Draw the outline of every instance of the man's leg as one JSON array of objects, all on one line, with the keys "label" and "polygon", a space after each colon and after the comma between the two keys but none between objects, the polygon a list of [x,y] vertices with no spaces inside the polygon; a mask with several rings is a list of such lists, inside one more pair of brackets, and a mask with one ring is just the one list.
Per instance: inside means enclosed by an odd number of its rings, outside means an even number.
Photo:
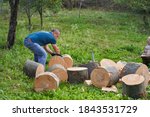
[{"label": "man's leg", "polygon": [[43,49],[44,48],[39,45],[35,43],[34,44],[34,45],[32,49],[33,53],[34,52],[35,57],[34,57],[36,61],[37,59],[37,62],[42,64],[45,65],[46,61],[47,55],[46,51]]}]

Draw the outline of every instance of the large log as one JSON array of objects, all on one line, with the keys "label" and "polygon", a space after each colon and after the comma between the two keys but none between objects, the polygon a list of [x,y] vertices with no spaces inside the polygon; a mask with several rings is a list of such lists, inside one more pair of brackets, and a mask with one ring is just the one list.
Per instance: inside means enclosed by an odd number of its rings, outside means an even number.
[{"label": "large log", "polygon": [[27,60],[25,63],[23,70],[27,76],[31,77],[35,77],[39,74],[44,72],[45,68],[42,64],[36,62],[31,60]]},{"label": "large log", "polygon": [[47,69],[49,70],[47,71],[54,73],[56,75],[58,75],[56,76],[60,79],[60,83],[61,82],[67,81],[68,77],[67,70],[64,68],[65,67],[60,64],[55,64]]},{"label": "large log", "polygon": [[112,66],[109,66],[105,67],[99,67],[93,70],[91,74],[91,80],[93,85],[99,88],[106,87],[114,85],[118,82],[119,78],[119,73],[117,69],[115,68],[117,67]]},{"label": "large log", "polygon": [[62,55],[67,67],[68,68],[73,66],[73,60],[71,56],[67,54],[63,54],[65,55]]},{"label": "large log", "polygon": [[86,64],[82,64],[78,66],[80,67],[84,67],[88,68],[88,76],[90,80],[90,78],[91,72],[100,65],[96,62],[92,62],[92,61]]},{"label": "large log", "polygon": [[100,62],[100,66],[105,67],[113,66],[114,67],[118,70],[119,70],[117,63],[116,64],[113,60],[107,59],[102,59]]},{"label": "large log", "polygon": [[122,70],[120,76],[122,77],[129,74],[138,74],[144,76],[145,81],[144,79],[144,81],[145,89],[147,86],[150,78],[148,68],[145,64],[140,63],[136,63],[132,62],[131,63],[127,63]]},{"label": "large log", "polygon": [[67,66],[63,58],[64,57],[57,56],[53,56],[50,60],[48,64],[49,67],[53,66],[55,64],[60,64],[66,68],[67,68]]},{"label": "large log", "polygon": [[144,84],[144,77],[140,75],[136,74],[131,74],[124,76],[122,79],[123,91],[122,89],[123,96],[127,96],[137,99],[137,98],[146,97],[146,92]]},{"label": "large log", "polygon": [[42,73],[36,76],[34,83],[34,90],[38,92],[40,91],[47,90],[54,90],[58,88],[59,84],[59,79],[54,73],[50,72],[46,72]]},{"label": "large log", "polygon": [[68,82],[71,83],[82,83],[86,80],[88,80],[88,69],[85,67],[70,67],[72,68],[67,68],[68,78]]}]

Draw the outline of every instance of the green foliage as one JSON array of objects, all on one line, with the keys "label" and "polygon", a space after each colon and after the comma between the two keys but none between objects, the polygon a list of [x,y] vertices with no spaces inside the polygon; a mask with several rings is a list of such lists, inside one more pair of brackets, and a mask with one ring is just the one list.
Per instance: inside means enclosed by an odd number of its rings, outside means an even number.
[{"label": "green foliage", "polygon": [[[124,13],[105,11],[99,11],[86,9],[81,12],[82,14],[80,18],[78,18],[78,10],[74,10],[70,11],[63,10],[53,17],[45,17],[43,29],[49,31],[54,28],[57,28],[61,30],[61,36],[58,40],[58,45],[60,48],[62,54],[70,54],[74,61],[74,65],[76,65],[89,62],[91,59],[91,50],[94,50],[95,60],[99,62],[101,59],[106,58],[111,59],[117,62],[120,60],[130,62],[142,62],[140,55],[144,48],[146,44],[147,35],[139,32],[139,27],[141,27],[141,15],[130,13]],[[0,78],[0,99],[5,99],[36,100],[41,99],[50,100],[54,99],[67,100],[83,100],[87,99],[92,100],[131,100],[131,98],[122,96],[122,85],[118,84],[116,85],[118,89],[119,93],[105,92],[100,89],[93,86],[86,86],[82,84],[77,84],[61,83],[59,87],[56,91],[46,91],[38,93],[33,90],[34,79],[31,79],[24,74],[22,70],[26,59],[30,59],[33,60],[33,53],[28,49],[24,47],[23,42],[24,38],[30,33],[26,28],[25,25],[27,21],[24,14],[20,13],[18,20],[18,25],[17,30],[16,41],[14,47],[10,50],[5,49],[3,46],[5,44],[7,35],[8,27],[8,16],[0,17],[0,39]],[[38,25],[33,24],[32,32],[40,30]],[[38,15],[33,15],[33,22],[38,22]],[[150,95],[149,91],[150,89],[149,85],[147,89],[148,93],[148,99],[150,99]],[[48,55],[47,61],[49,61],[51,55]]]},{"label": "green foliage", "polygon": [[150,12],[150,0],[113,0],[116,2],[122,4],[126,4],[132,8],[136,10],[142,10],[143,12],[143,10],[147,12]]}]

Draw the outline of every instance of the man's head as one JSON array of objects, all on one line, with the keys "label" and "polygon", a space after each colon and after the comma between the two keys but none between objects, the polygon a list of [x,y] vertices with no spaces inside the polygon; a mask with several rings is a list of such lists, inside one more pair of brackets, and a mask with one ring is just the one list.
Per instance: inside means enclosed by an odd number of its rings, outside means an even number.
[{"label": "man's head", "polygon": [[58,40],[58,38],[60,35],[60,31],[58,29],[54,29],[50,32],[52,32],[56,40],[57,38]]}]

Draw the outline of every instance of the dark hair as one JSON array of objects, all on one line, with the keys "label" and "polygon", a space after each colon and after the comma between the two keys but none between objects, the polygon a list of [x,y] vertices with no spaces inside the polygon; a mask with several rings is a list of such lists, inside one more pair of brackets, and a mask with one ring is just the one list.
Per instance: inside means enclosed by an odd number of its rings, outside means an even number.
[{"label": "dark hair", "polygon": [[61,32],[57,29],[52,29],[51,32],[55,32],[59,33]]}]

